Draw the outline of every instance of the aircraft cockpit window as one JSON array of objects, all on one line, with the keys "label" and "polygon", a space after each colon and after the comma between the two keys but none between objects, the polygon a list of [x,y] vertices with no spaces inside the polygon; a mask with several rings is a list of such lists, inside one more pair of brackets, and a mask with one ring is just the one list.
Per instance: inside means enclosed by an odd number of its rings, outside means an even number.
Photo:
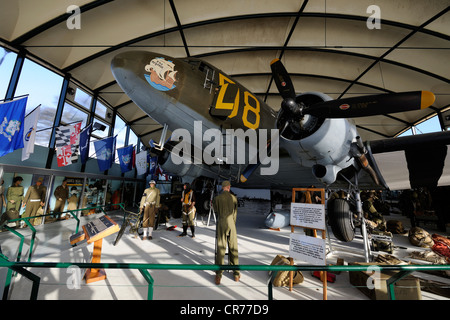
[{"label": "aircraft cockpit window", "polygon": [[194,68],[195,66],[195,68],[199,68],[199,66],[201,62],[197,60],[186,60],[184,61],[188,63]]},{"label": "aircraft cockpit window", "polygon": [[202,63],[204,62],[200,63],[199,70],[207,74],[210,73],[212,74],[213,70],[213,69],[204,63]]}]

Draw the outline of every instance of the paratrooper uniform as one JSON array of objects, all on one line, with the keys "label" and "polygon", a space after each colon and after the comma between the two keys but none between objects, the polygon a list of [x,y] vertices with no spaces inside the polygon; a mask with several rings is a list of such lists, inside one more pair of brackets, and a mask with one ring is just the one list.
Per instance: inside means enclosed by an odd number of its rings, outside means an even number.
[{"label": "paratrooper uniform", "polygon": [[195,236],[195,230],[194,221],[196,210],[195,205],[194,207],[195,201],[195,197],[194,192],[191,188],[189,191],[183,190],[181,199],[182,203],[182,218],[183,232],[179,236],[187,236],[187,230],[188,226],[190,227],[193,239]]},{"label": "paratrooper uniform", "polygon": [[[41,206],[41,202],[45,204],[45,200],[47,188],[46,186],[36,184],[36,185],[29,187],[26,194],[24,198],[24,202],[26,205],[26,210],[22,217],[31,217],[36,215]],[[37,225],[36,219],[30,221],[33,225]]]},{"label": "paratrooper uniform", "polygon": [[[228,245],[229,261],[230,265],[239,265],[238,254],[237,234],[236,227],[237,209],[238,205],[237,198],[228,191],[223,191],[221,194],[214,198],[213,205],[214,210],[218,216],[217,233],[217,251],[215,259],[215,265],[224,265],[224,258],[227,245]],[[222,276],[223,270],[216,271],[216,278]],[[235,270],[233,271],[235,278],[240,276],[239,270]],[[226,181],[222,185],[223,188],[225,183],[230,183]]]},{"label": "paratrooper uniform", "polygon": [[57,218],[60,218],[61,212],[64,212],[65,205],[67,200],[69,197],[69,189],[66,184],[66,186],[60,185],[55,189],[54,194],[56,198],[55,206],[53,211]]},{"label": "paratrooper uniform", "polygon": [[140,203],[140,210],[143,210],[143,224],[142,226],[144,230],[144,239],[146,238],[148,233],[150,239],[152,239],[152,234],[153,228],[155,221],[156,209],[160,207],[160,190],[155,187],[150,187],[145,189]]}]

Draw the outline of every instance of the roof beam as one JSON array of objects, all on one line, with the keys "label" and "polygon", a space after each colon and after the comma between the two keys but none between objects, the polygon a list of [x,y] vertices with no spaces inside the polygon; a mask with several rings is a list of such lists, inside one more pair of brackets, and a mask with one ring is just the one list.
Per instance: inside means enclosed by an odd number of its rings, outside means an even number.
[{"label": "roof beam", "polygon": [[[44,32],[53,27],[67,20],[72,14],[71,12],[69,13],[65,13],[46,22],[24,34],[17,38],[11,42],[14,46],[18,46],[43,32]],[[113,1],[114,0],[98,0],[86,4],[80,7],[80,12],[86,12]]]},{"label": "roof beam", "polygon": [[[126,47],[130,47],[139,42],[150,39],[154,37],[177,31],[179,31],[179,26],[158,31],[135,38],[108,48],[83,59],[63,69],[65,73],[92,60],[119,49]],[[195,27],[224,22],[251,19],[285,17],[296,17],[299,12],[288,12],[286,13],[273,13],[253,14],[227,17],[195,22],[183,25],[182,26],[182,30]],[[315,17],[326,18],[345,19],[361,21],[366,21],[367,17],[343,14],[315,13],[307,13],[303,12],[302,17]],[[417,27],[415,26],[388,20],[383,20],[383,24],[397,27],[412,30]],[[424,33],[446,40],[450,40],[450,36],[436,32],[424,29],[417,31]]]},{"label": "roof beam", "polygon": [[173,1],[174,0],[169,0],[170,5],[174,16],[176,21],[179,32],[185,49],[187,57],[190,57],[190,55],[189,51],[185,37],[183,30],[183,26],[180,21],[179,18],[175,5]]},{"label": "roof beam", "polygon": [[392,52],[411,37],[418,32],[423,29],[428,25],[446,13],[450,10],[450,6],[446,8],[419,26],[417,27],[401,40],[379,57],[354,80],[341,94],[339,97],[340,98],[352,87],[354,83],[360,79],[377,64],[382,60],[389,54]]}]

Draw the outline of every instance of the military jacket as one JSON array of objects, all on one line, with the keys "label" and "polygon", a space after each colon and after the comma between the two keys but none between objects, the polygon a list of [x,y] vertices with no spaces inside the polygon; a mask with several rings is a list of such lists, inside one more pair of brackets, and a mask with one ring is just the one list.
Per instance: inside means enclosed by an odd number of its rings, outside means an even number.
[{"label": "military jacket", "polygon": [[60,198],[65,202],[69,197],[69,188],[67,187],[65,188],[61,185],[56,188],[54,192],[54,195],[58,201],[59,197]]},{"label": "military jacket", "polygon": [[43,202],[45,202],[46,192],[47,188],[46,187],[42,185],[38,187],[39,186],[35,185],[29,187],[25,196],[24,200],[25,204],[28,200],[39,200]]},{"label": "military jacket", "polygon": [[24,188],[25,187],[21,186],[16,187],[12,186],[8,188],[6,196],[7,200],[15,200],[13,201],[18,202],[22,201],[24,193]]},{"label": "military jacket", "polygon": [[159,189],[155,187],[156,188],[149,188],[145,189],[140,203],[140,208],[144,207],[145,204],[155,204],[157,208],[158,207],[160,206],[160,191]]},{"label": "military jacket", "polygon": [[237,207],[238,206],[236,197],[227,191],[223,191],[221,194],[214,198],[213,203],[213,207],[216,213],[218,214],[219,220],[227,219],[232,218],[236,223]]}]

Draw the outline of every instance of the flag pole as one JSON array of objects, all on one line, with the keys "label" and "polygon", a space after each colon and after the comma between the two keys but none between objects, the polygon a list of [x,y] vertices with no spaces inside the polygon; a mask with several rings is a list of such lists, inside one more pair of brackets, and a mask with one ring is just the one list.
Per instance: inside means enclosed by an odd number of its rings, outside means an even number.
[{"label": "flag pole", "polygon": [[25,94],[23,95],[22,95],[10,98],[0,99],[0,103],[3,102],[9,102],[14,100],[17,99],[29,96],[29,94]]}]

